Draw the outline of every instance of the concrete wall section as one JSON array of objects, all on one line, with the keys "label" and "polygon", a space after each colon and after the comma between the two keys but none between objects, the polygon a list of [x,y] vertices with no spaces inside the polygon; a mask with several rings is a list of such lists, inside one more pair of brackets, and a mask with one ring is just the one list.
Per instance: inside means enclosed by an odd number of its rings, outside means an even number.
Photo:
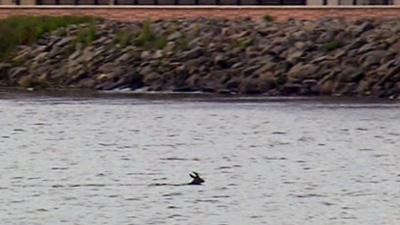
[{"label": "concrete wall section", "polygon": [[318,5],[323,5],[323,0],[307,0],[307,5],[315,5],[313,6]]},{"label": "concrete wall section", "polygon": [[20,0],[22,6],[23,5],[36,5],[36,0]]},{"label": "concrete wall section", "polygon": [[157,20],[158,19],[183,18],[209,17],[232,18],[249,17],[256,20],[267,14],[280,21],[284,21],[291,18],[298,19],[316,19],[326,17],[341,17],[352,20],[362,18],[396,18],[400,17],[400,6],[335,6],[315,7],[309,6],[305,7],[281,6],[274,7],[252,6],[243,6],[239,7],[235,6],[0,6],[0,18],[4,18],[17,15],[55,16],[70,15],[82,15],[98,17],[115,20],[126,21],[149,19]]},{"label": "concrete wall section", "polygon": [[[355,0],[357,1],[349,0],[306,0],[306,5],[313,6],[322,6],[326,1],[326,5],[332,6],[341,5],[353,5],[355,1],[355,5],[386,5],[386,0]],[[220,0],[220,5],[232,5],[232,6],[237,4],[237,0]],[[169,5],[171,6],[175,4],[175,0],[159,0],[159,5]],[[20,0],[20,5],[36,5],[36,0]],[[138,0],[138,5],[154,5],[153,0]],[[200,5],[216,5],[215,0],[202,0]],[[0,0],[0,5],[13,5],[16,3],[12,0]],[[195,5],[194,0],[179,0],[182,5],[188,4],[189,5]],[[114,0],[104,0],[101,2],[99,2],[99,5],[113,5]],[[241,5],[257,5],[257,0],[247,0]],[[81,3],[77,5],[95,5],[94,1],[90,0],[86,3],[85,0],[80,0]],[[132,4],[132,0],[117,0],[120,2],[119,5],[128,5]],[[73,0],[66,0],[67,3],[60,1],[60,5],[74,5]],[[400,0],[388,0],[390,5],[400,5]],[[55,5],[55,0],[50,0],[48,1],[44,0],[46,5]],[[274,2],[274,0],[271,1]]]},{"label": "concrete wall section", "polygon": [[12,5],[13,3],[13,1],[11,0],[0,0],[0,5]]}]

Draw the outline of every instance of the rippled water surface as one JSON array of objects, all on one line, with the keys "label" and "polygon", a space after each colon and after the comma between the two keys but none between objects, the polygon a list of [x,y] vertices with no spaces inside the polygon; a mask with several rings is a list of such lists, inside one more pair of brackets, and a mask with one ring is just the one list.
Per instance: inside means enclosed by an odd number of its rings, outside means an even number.
[{"label": "rippled water surface", "polygon": [[[194,98],[146,98],[106,97],[102,98],[13,94],[0,93],[0,212],[1,224],[44,224],[48,225],[63,224],[111,224],[115,225],[178,224],[210,225],[231,224],[245,225],[260,224],[283,225],[307,224],[318,225],[332,224],[393,225],[400,223],[400,104],[393,102],[374,103],[368,102],[317,100],[230,100]],[[198,171],[207,182],[203,186],[174,185],[190,182],[189,171]]]}]

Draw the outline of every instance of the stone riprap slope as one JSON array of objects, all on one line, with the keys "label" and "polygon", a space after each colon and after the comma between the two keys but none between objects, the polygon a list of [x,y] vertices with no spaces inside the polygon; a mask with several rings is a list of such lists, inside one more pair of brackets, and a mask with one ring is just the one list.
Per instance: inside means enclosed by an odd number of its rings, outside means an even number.
[{"label": "stone riprap slope", "polygon": [[0,83],[5,86],[42,87],[73,87],[103,90],[124,89],[156,91],[197,91],[238,94],[290,95],[329,95],[362,96],[397,97],[400,93],[400,19],[392,20],[371,20],[347,21],[339,19],[332,19],[309,21],[268,22],[268,17],[262,22],[256,22],[248,19],[226,20],[213,20],[209,19],[150,21],[126,23],[109,21],[101,21],[91,25],[76,25],[47,34],[33,46],[22,46],[12,59],[0,63]]}]

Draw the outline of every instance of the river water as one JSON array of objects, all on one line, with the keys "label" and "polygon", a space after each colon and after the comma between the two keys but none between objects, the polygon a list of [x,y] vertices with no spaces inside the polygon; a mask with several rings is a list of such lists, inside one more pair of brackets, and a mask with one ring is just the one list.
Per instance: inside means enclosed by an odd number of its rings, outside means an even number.
[{"label": "river water", "polygon": [[[335,225],[339,224],[376,225],[395,225],[400,223],[400,103],[355,100],[310,99],[217,98],[160,96],[134,97],[109,95],[76,97],[71,95],[12,93],[2,90],[0,94],[0,224],[12,225],[101,224],[126,225],[168,224],[247,225],[260,224],[283,225]],[[196,171],[207,181],[201,186],[178,185],[191,181],[188,172]]]}]

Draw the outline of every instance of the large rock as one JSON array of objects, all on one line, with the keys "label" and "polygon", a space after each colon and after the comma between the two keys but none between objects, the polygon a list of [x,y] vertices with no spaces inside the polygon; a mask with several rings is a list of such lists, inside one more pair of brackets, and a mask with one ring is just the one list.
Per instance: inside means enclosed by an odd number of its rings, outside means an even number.
[{"label": "large rock", "polygon": [[317,65],[311,64],[305,64],[299,63],[294,66],[289,70],[288,75],[290,81],[301,81],[307,78],[314,78],[318,75],[317,74],[319,68]]},{"label": "large rock", "polygon": [[183,36],[182,32],[178,31],[174,32],[172,34],[168,35],[167,40],[169,41],[173,41],[179,39]]},{"label": "large rock", "polygon": [[32,75],[22,76],[18,81],[18,84],[19,86],[27,88],[28,87],[32,87],[34,83],[34,77]]},{"label": "large rock", "polygon": [[331,80],[326,80],[322,82],[320,82],[317,84],[317,88],[318,92],[322,95],[331,95],[333,93],[335,86],[335,81]]},{"label": "large rock", "polygon": [[87,79],[83,79],[78,82],[77,87],[80,88],[84,88],[93,89],[96,85],[96,80],[95,80],[91,78],[85,78]]},{"label": "large rock", "polygon": [[359,85],[355,82],[353,82],[347,83],[349,82],[341,83],[339,82],[335,84],[334,95],[339,96],[348,95],[346,96],[351,96],[356,95],[357,91],[357,86]]},{"label": "large rock", "polygon": [[272,89],[276,88],[278,84],[278,80],[275,76],[273,72],[265,72],[259,75],[257,80],[258,86],[259,91],[263,93],[270,91]]},{"label": "large rock", "polygon": [[303,85],[299,84],[291,84],[287,83],[282,86],[280,92],[284,95],[298,95],[305,92],[304,91],[305,89]]},{"label": "large rock", "polygon": [[72,43],[76,38],[77,37],[71,36],[67,36],[69,37],[65,37],[55,44],[55,47],[59,47],[57,48],[63,47],[67,45]]},{"label": "large rock", "polygon": [[341,82],[357,82],[361,80],[365,75],[365,73],[362,69],[351,66],[344,66],[344,68],[342,68],[342,72],[339,74],[338,79]]},{"label": "large rock", "polygon": [[359,25],[355,25],[355,26],[352,31],[354,36],[356,36],[356,37],[361,35],[361,34],[374,28],[374,26],[370,21],[367,21],[363,22]]},{"label": "large rock", "polygon": [[359,63],[362,64],[363,67],[367,67],[375,65],[380,65],[381,60],[386,57],[387,53],[387,51],[383,50],[373,50],[375,51],[371,51],[365,54],[360,58]]},{"label": "large rock", "polygon": [[7,74],[8,69],[12,67],[12,65],[8,63],[1,63],[0,61],[0,80],[5,79],[7,79]]},{"label": "large rock", "polygon": [[204,53],[203,49],[199,47],[197,47],[189,51],[184,54],[184,58],[188,59],[192,59],[197,58],[203,55]]},{"label": "large rock", "polygon": [[9,79],[12,81],[14,81],[20,77],[24,75],[28,75],[28,69],[25,67],[21,66],[19,67],[14,67],[9,70]]},{"label": "large rock", "polygon": [[263,92],[260,90],[258,81],[254,79],[248,78],[249,79],[244,79],[240,82],[239,87],[239,93],[244,94],[259,94]]}]

